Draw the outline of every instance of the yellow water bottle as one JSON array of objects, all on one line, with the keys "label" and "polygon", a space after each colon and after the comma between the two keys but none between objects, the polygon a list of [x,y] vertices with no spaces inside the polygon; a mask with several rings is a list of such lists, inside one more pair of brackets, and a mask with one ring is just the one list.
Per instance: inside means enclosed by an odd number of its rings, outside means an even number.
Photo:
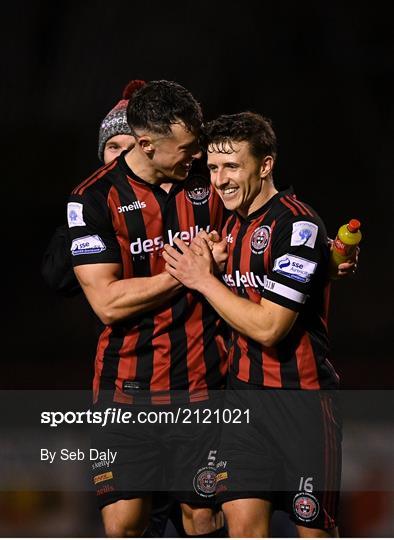
[{"label": "yellow water bottle", "polygon": [[348,223],[341,226],[333,243],[333,247],[331,251],[330,260],[330,275],[331,279],[338,279],[338,265],[351,259],[353,256],[357,247],[361,240],[362,236],[360,229],[361,224],[359,220],[353,219]]}]

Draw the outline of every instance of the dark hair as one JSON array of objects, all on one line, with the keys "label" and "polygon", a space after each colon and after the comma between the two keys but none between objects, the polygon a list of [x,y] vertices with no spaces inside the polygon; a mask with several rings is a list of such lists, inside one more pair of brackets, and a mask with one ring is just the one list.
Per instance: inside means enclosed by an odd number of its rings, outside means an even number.
[{"label": "dark hair", "polygon": [[207,148],[211,146],[214,151],[227,154],[226,145],[233,151],[232,142],[240,142],[245,141],[249,143],[252,155],[259,159],[269,155],[276,159],[277,151],[277,145],[276,136],[271,124],[271,120],[259,114],[251,112],[243,112],[238,114],[226,115],[222,115],[217,119],[208,123],[204,127],[204,144]]},{"label": "dark hair", "polygon": [[171,132],[171,125],[176,123],[183,122],[188,130],[194,132],[199,132],[202,122],[202,112],[199,104],[190,92],[176,82],[162,80],[149,82],[134,93],[133,99],[129,101],[127,112],[127,120],[130,127],[133,132],[139,129],[145,129],[162,134],[167,134]]}]

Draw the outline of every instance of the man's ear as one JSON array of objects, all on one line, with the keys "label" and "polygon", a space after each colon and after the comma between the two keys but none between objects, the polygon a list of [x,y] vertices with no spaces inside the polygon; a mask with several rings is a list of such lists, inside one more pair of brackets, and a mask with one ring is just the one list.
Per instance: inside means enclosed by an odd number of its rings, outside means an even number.
[{"label": "man's ear", "polygon": [[148,135],[144,135],[137,138],[137,143],[145,153],[150,154],[154,152],[155,148],[154,144],[151,137]]},{"label": "man's ear", "polygon": [[261,178],[265,178],[269,175],[271,174],[273,168],[274,162],[274,158],[270,155],[266,155],[268,156],[265,156],[261,164],[260,171],[260,176]]}]

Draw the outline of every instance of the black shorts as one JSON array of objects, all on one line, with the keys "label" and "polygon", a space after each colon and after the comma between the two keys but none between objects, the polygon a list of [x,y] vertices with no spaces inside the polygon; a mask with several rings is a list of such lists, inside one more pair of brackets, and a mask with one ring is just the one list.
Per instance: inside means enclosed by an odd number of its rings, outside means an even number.
[{"label": "black shorts", "polygon": [[220,504],[232,500],[247,498],[261,498],[271,501],[275,507],[287,511],[295,523],[309,528],[330,529],[336,526],[340,490],[342,425],[338,407],[336,391],[317,391],[258,388],[240,381],[231,376],[223,407],[233,409],[249,410],[249,423],[223,425],[219,449],[222,467],[217,470],[217,499]]},{"label": "black shorts", "polygon": [[[111,404],[111,407],[132,413],[132,418],[136,419],[139,412],[143,419],[154,418],[162,413],[162,421],[154,423],[136,421],[128,423],[109,423],[104,427],[94,424],[91,433],[91,448],[96,449],[97,459],[92,465],[92,478],[98,501],[99,508],[123,499],[146,497],[158,492],[168,492],[179,501],[202,507],[213,507],[215,503],[215,490],[218,437],[218,426],[195,423],[193,412],[197,409],[216,407],[215,402],[207,401],[182,405],[144,406]],[[166,418],[175,418],[179,407],[181,411],[178,423],[163,420],[165,412],[172,414]],[[102,411],[107,407],[100,406],[94,409]],[[185,413],[188,409],[191,414]]]}]

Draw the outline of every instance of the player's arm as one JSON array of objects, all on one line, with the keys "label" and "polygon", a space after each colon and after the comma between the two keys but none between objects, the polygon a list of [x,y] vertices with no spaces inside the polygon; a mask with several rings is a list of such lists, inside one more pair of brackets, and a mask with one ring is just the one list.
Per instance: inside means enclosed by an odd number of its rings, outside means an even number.
[{"label": "player's arm", "polygon": [[71,257],[74,271],[83,290],[92,308],[104,324],[112,324],[125,318],[132,317],[162,305],[178,292],[182,285],[166,272],[152,277],[134,277],[122,280],[123,275],[122,258],[119,244],[113,225],[113,217],[108,208],[106,196],[99,192],[88,193],[81,196],[74,195],[68,204],[67,215],[71,241]]},{"label": "player's arm", "polygon": [[298,313],[263,298],[259,305],[247,299],[237,296],[214,276],[211,273],[210,276],[203,280],[196,290],[203,294],[212,306],[223,319],[234,329],[267,347],[271,347],[283,339],[291,329],[298,315]]},{"label": "player's arm", "polygon": [[205,239],[201,239],[200,245],[202,253],[198,255],[179,239],[174,240],[181,253],[167,244],[163,256],[166,261],[166,270],[187,287],[194,289],[203,294],[220,316],[233,328],[267,347],[272,346],[285,337],[292,327],[297,317],[298,313],[288,308],[262,298],[259,305],[247,299],[239,297],[232,292],[213,275],[213,257]]},{"label": "player's arm", "polygon": [[178,292],[181,287],[180,283],[166,272],[150,277],[143,277],[124,279],[120,279],[122,267],[119,263],[102,263],[76,266],[74,270],[80,284],[92,308],[103,323],[107,325],[161,306]]}]

